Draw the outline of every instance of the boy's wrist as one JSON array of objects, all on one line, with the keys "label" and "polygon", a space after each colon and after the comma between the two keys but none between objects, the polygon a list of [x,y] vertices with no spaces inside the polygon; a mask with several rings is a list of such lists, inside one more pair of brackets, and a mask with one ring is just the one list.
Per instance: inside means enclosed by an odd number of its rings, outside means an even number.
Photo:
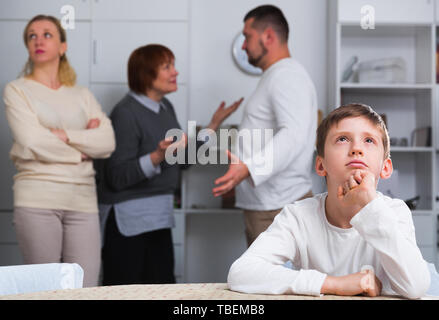
[{"label": "boy's wrist", "polygon": [[321,288],[321,294],[337,294],[338,289],[337,288],[337,284],[338,282],[337,277],[327,275],[325,279]]},{"label": "boy's wrist", "polygon": [[363,208],[378,197],[376,190],[371,191],[367,190],[365,196],[360,198],[363,200],[360,203],[361,208]]}]

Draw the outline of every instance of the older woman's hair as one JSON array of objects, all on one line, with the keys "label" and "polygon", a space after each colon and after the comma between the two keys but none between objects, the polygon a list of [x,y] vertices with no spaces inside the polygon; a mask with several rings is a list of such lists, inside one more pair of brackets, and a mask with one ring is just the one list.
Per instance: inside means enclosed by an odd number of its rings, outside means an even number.
[{"label": "older woman's hair", "polygon": [[[63,85],[70,86],[74,86],[76,83],[76,74],[74,70],[71,66],[67,58],[65,52],[60,58],[59,68],[58,69],[58,74],[60,81]],[[24,30],[23,34],[23,38],[25,46],[28,47],[28,31],[30,26],[33,22],[40,21],[44,20],[52,22],[56,27],[58,31],[60,38],[61,43],[65,43],[67,39],[66,38],[66,33],[59,20],[53,16],[45,15],[37,15],[30,20],[27,24]],[[23,70],[22,74],[26,76],[32,73],[34,68],[33,63],[29,57]]]},{"label": "older woman's hair", "polygon": [[151,88],[153,82],[157,77],[160,66],[173,60],[174,60],[174,55],[170,49],[162,45],[156,44],[151,44],[137,48],[131,54],[128,63],[128,84],[130,89],[136,93],[145,94],[147,89]]}]

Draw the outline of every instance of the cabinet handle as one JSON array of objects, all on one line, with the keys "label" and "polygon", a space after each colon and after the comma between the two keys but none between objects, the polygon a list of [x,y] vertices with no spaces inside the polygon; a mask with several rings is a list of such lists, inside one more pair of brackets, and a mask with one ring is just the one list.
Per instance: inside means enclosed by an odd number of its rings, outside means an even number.
[{"label": "cabinet handle", "polygon": [[92,47],[93,53],[93,58],[92,56],[93,64],[96,65],[97,63],[97,40],[93,40],[93,45],[92,43],[93,49]]}]

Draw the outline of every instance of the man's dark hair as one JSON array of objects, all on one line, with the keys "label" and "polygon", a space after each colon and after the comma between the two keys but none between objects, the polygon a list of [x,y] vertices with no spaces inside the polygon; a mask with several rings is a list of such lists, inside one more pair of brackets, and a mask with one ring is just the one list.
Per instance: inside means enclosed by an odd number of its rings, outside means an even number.
[{"label": "man's dark hair", "polygon": [[287,42],[289,34],[289,28],[288,23],[285,17],[280,9],[275,6],[271,5],[263,5],[255,8],[248,12],[244,18],[244,22],[251,18],[255,18],[252,24],[252,28],[264,31],[269,26],[273,28],[282,43]]}]

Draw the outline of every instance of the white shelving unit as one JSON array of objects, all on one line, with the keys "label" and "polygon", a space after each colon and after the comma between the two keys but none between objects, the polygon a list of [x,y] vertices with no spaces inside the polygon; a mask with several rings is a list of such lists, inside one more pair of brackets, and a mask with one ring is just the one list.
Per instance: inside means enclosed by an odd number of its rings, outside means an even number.
[{"label": "white shelving unit", "polygon": [[[434,15],[436,3],[430,0],[410,0],[398,1],[398,10],[394,10],[395,0],[329,0],[329,38],[328,83],[330,110],[341,105],[353,102],[359,102],[371,105],[379,114],[385,114],[390,137],[400,140],[405,138],[407,145],[391,145],[391,154],[394,167],[398,172],[398,180],[393,183],[392,196],[405,200],[420,196],[416,209],[412,211],[418,245],[425,259],[438,265],[437,256],[437,213],[439,209],[436,199],[439,183],[437,176],[438,162],[437,158],[439,142],[437,114],[438,102],[435,82],[436,24]],[[372,83],[358,82],[358,77],[353,77],[348,81],[342,82],[342,74],[349,60],[353,56],[358,57],[359,62],[377,59],[401,57],[405,61],[406,71],[406,81],[397,83]],[[412,145],[412,131],[422,127],[431,127],[431,145],[417,146]],[[364,15],[372,13],[360,10],[366,5],[372,7],[375,29],[362,29],[361,22]]]}]

